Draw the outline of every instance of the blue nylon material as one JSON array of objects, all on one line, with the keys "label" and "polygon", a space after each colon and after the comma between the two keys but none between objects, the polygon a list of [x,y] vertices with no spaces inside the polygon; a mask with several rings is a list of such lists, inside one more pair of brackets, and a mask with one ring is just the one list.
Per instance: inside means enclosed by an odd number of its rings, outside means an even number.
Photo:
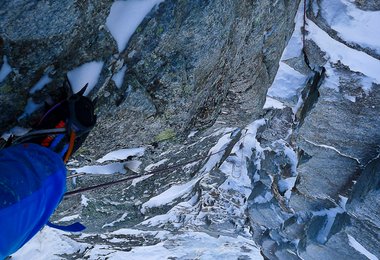
[{"label": "blue nylon material", "polygon": [[48,149],[38,145],[32,144],[21,144],[0,150],[0,260],[16,251],[34,236],[46,223],[60,202],[65,192],[66,174],[66,169],[61,157]]},{"label": "blue nylon material", "polygon": [[79,222],[76,222],[72,224],[68,225],[57,225],[50,222],[46,222],[48,223],[46,225],[53,228],[68,232],[78,232],[82,231],[87,228]]}]

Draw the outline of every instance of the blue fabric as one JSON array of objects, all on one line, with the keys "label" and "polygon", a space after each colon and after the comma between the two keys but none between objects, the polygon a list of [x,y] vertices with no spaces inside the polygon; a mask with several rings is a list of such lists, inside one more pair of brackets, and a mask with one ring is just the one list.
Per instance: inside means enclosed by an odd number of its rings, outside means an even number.
[{"label": "blue fabric", "polygon": [[50,222],[46,222],[48,223],[46,225],[53,228],[68,232],[78,232],[82,231],[87,228],[79,222],[76,222],[72,224],[68,225],[57,225]]},{"label": "blue fabric", "polygon": [[0,150],[0,260],[16,251],[34,236],[46,223],[60,202],[65,192],[66,174],[66,168],[60,156],[48,149],[35,144],[21,144]]}]

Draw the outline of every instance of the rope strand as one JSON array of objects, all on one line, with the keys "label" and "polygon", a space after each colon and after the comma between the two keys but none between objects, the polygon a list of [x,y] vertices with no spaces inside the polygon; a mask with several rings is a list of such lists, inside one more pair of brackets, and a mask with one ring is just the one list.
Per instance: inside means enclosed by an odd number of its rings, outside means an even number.
[{"label": "rope strand", "polygon": [[[205,156],[198,157],[194,159],[185,162],[159,169],[145,172],[144,173],[130,176],[118,180],[107,182],[100,184],[87,187],[71,191],[65,193],[64,197],[68,197],[73,195],[82,193],[88,191],[94,190],[99,188],[111,186],[111,185],[120,183],[128,181],[142,177],[148,175],[154,175],[165,172],[171,170],[177,169],[183,166],[202,160],[210,157],[217,154],[224,152],[228,149],[228,145],[227,147],[217,152],[209,154]],[[83,175],[87,175],[85,174],[79,173],[72,177],[68,176],[67,178],[71,178]],[[244,138],[247,134],[244,134],[243,137]]]}]

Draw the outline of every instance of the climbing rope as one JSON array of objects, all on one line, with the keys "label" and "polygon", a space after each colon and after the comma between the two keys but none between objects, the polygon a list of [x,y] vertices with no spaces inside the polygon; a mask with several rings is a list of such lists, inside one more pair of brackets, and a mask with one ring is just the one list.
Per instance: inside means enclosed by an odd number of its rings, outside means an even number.
[{"label": "climbing rope", "polygon": [[[157,175],[155,174],[166,172],[170,170],[174,170],[186,165],[202,160],[217,154],[225,151],[226,149],[226,148],[217,152],[206,156],[198,157],[194,159],[187,161],[186,162],[177,164],[173,166],[169,166],[164,168],[159,169],[145,172],[141,174],[132,175],[118,180],[107,182],[100,184],[87,187],[71,191],[65,193],[65,197],[81,193],[88,191],[94,190],[99,188],[106,187],[116,184],[128,181],[149,175]],[[72,178],[74,177],[86,175],[87,174],[77,174],[74,176],[68,176],[68,178]]]},{"label": "climbing rope", "polygon": [[[174,170],[186,165],[199,161],[206,159],[212,156],[226,151],[230,146],[227,146],[227,147],[217,152],[209,154],[204,156],[200,156],[191,160],[171,166],[166,167],[155,170],[149,171],[147,171],[141,174],[130,175],[130,176],[117,180],[103,183],[96,185],[91,186],[77,189],[72,191],[66,192],[64,196],[67,197],[89,191],[109,186],[120,183],[125,182],[149,175],[155,175],[172,170]],[[83,173],[80,173],[69,176],[66,178],[72,178],[85,175],[87,175]],[[245,136],[244,134],[243,139]]]}]

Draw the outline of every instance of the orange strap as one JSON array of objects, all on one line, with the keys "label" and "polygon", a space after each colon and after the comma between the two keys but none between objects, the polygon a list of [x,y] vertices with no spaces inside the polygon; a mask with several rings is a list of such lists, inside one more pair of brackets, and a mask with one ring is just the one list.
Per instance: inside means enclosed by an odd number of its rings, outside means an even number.
[{"label": "orange strap", "polygon": [[68,151],[67,152],[64,159],[64,163],[66,163],[68,160],[73,151],[74,147],[74,143],[75,141],[76,135],[74,131],[71,131],[70,136]]}]

